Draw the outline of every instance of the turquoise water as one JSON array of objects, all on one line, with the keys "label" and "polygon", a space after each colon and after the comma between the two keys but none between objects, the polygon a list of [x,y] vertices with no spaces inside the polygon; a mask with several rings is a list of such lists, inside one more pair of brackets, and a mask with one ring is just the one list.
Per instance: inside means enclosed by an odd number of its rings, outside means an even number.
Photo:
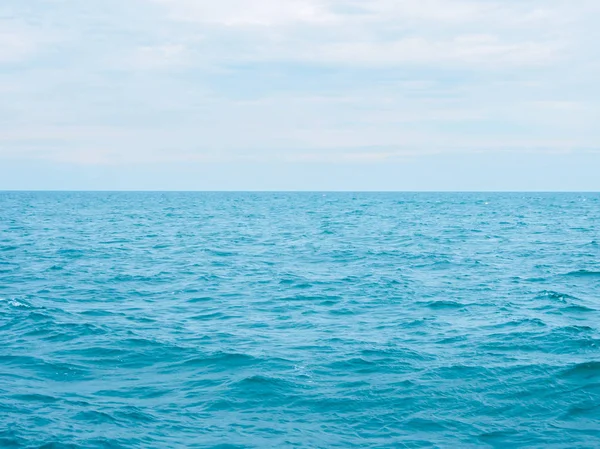
[{"label": "turquoise water", "polygon": [[539,447],[600,448],[600,194],[150,193],[0,193],[0,447],[89,448],[240,448]]}]

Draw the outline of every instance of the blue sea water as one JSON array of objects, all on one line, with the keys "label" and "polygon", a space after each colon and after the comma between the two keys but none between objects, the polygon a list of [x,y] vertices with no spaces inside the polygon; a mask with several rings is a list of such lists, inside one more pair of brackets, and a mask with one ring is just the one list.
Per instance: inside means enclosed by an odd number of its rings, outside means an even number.
[{"label": "blue sea water", "polygon": [[56,193],[0,192],[0,447],[31,448],[341,448],[600,447],[600,194],[400,193]]}]

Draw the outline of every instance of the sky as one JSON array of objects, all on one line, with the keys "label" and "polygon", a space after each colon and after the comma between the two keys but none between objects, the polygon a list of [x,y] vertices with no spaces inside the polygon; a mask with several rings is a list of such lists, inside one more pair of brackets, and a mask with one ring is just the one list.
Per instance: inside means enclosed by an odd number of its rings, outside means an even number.
[{"label": "sky", "polygon": [[600,0],[587,0],[1,0],[0,5],[0,189],[13,190],[600,190],[600,30]]}]

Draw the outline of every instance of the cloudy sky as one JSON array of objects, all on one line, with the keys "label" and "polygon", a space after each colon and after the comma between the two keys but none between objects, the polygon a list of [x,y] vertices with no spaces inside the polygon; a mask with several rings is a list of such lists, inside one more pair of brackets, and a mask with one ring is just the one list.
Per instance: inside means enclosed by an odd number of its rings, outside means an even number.
[{"label": "cloudy sky", "polygon": [[600,30],[600,1],[594,0],[151,0],[1,0],[0,5],[0,189],[309,190],[600,190]]}]

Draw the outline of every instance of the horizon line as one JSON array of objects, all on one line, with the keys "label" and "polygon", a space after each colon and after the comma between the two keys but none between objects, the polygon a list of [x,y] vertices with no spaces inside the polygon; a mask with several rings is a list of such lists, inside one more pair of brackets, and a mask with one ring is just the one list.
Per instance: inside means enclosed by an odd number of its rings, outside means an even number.
[{"label": "horizon line", "polygon": [[239,190],[235,189],[229,190],[204,190],[154,189],[0,189],[0,193],[600,193],[600,190],[349,190],[345,189],[341,190],[278,190],[274,189],[270,190],[255,190],[251,189],[245,190]]}]

